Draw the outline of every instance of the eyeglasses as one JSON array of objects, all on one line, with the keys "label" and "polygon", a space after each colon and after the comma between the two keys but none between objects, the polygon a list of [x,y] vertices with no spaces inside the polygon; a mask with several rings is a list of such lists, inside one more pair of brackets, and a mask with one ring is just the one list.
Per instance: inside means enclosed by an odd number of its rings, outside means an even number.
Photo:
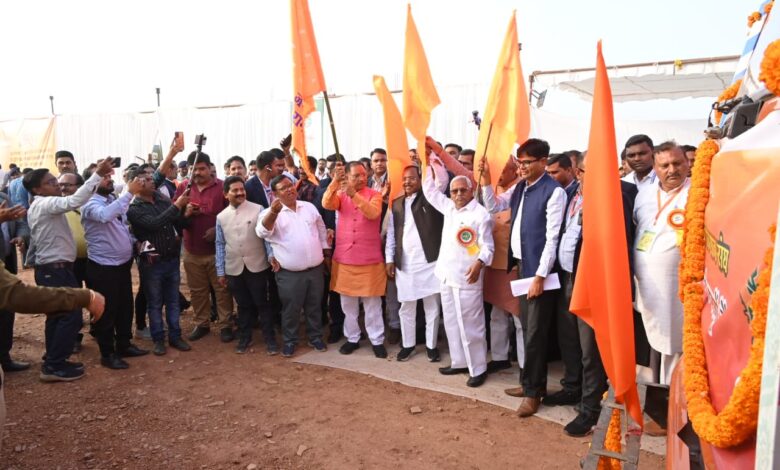
[{"label": "eyeglasses", "polygon": [[542,159],[522,160],[516,159],[515,162],[518,166],[523,167],[528,167],[532,164]]},{"label": "eyeglasses", "polygon": [[453,194],[468,193],[470,190],[467,188],[452,188],[454,189],[450,189],[450,193]]}]

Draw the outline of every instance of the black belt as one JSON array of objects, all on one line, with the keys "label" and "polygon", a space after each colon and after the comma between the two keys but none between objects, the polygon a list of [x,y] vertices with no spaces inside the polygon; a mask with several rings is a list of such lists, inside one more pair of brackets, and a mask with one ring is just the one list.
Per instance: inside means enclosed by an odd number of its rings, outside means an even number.
[{"label": "black belt", "polygon": [[37,268],[44,268],[61,269],[65,268],[72,269],[74,264],[73,262],[53,262],[55,263],[37,264],[34,266]]}]

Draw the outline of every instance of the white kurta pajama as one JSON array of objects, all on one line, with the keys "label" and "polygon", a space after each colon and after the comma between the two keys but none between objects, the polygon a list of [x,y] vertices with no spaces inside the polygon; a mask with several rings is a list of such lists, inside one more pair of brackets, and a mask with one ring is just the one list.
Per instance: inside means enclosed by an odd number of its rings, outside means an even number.
[{"label": "white kurta pajama", "polygon": [[[404,348],[414,347],[416,343],[416,310],[417,300],[422,299],[425,311],[426,325],[426,346],[430,349],[436,348],[438,332],[438,319],[440,307],[440,283],[434,273],[436,262],[428,262],[424,254],[422,243],[411,209],[411,204],[416,199],[417,193],[404,200],[405,213],[403,231],[403,251],[401,255],[402,267],[395,267],[395,282],[399,301],[401,305],[399,312],[402,336],[402,344]],[[392,211],[388,209],[387,236],[385,250],[386,263],[393,263],[395,252],[395,232]]]},{"label": "white kurta pajama", "polygon": [[[468,284],[466,274],[470,266],[479,258],[486,267],[490,265],[493,257],[494,249],[492,233],[492,220],[488,211],[474,199],[461,209],[456,209],[453,201],[447,198],[436,188],[429,167],[423,185],[423,190],[426,198],[432,206],[444,215],[441,249],[434,273],[441,282],[441,297],[445,329],[447,336],[452,368],[468,368],[470,376],[474,377],[485,373],[487,369],[487,347],[483,300],[483,270],[474,284]],[[458,243],[458,235],[462,228],[471,228],[476,235],[476,250],[470,250]]]},{"label": "white kurta pajama", "polygon": [[[682,220],[690,186],[690,182],[687,178],[680,189],[666,192],[660,188],[660,183],[645,187],[638,193],[635,203],[634,216],[636,223],[636,234],[633,254],[634,255],[636,286],[636,307],[641,314],[650,345],[661,354],[660,383],[669,384],[672,371],[682,352],[682,335],[683,309],[678,294],[678,270],[680,259],[681,228],[672,226]],[[671,214],[675,220],[670,220]]]}]

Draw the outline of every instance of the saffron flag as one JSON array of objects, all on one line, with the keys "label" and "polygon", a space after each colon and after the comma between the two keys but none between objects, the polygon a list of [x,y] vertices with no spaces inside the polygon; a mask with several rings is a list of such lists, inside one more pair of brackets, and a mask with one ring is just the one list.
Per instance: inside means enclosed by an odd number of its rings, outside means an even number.
[{"label": "saffron flag", "polygon": [[292,119],[292,139],[291,148],[299,157],[302,166],[311,181],[317,181],[312,168],[309,167],[305,145],[305,124],[307,116],[315,109],[314,95],[325,91],[326,87],[322,70],[307,0],[290,0],[292,44],[294,101]]},{"label": "saffron flag", "polygon": [[382,76],[373,76],[373,82],[377,97],[383,109],[384,125],[388,158],[388,167],[390,187],[390,202],[403,192],[402,184],[404,168],[412,164],[408,151],[408,141],[400,112]]},{"label": "saffron flag", "polygon": [[587,157],[587,177],[583,185],[583,221],[582,232],[583,244],[570,306],[570,310],[593,328],[605,370],[614,389],[616,400],[624,404],[635,421],[642,425],[642,413],[636,386],[632,303],[627,241],[625,235],[621,189],[617,165],[617,154],[611,90],[599,40],[597,51],[597,61],[590,133]]},{"label": "saffron flag", "polygon": [[441,102],[438,95],[431,76],[427,59],[411,13],[411,6],[408,4],[405,44],[403,83],[403,113],[405,126],[417,140],[418,150],[423,172],[426,166],[425,138],[430,119],[431,111]]},{"label": "saffron flag", "polygon": [[[519,48],[515,12],[513,11],[490,89],[477,144],[478,158],[486,157],[489,167],[494,172],[501,172],[509,157],[516,142],[521,143],[528,139],[530,128],[530,111],[519,54]],[[493,188],[497,183],[499,178],[493,178]]]}]

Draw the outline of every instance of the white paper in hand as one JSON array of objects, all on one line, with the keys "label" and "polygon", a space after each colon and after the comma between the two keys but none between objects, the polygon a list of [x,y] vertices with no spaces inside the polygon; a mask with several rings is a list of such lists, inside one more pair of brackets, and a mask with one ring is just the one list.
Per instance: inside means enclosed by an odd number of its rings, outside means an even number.
[{"label": "white paper in hand", "polygon": [[[534,277],[527,278],[511,281],[510,284],[513,296],[519,297],[527,294]],[[559,278],[557,273],[551,273],[544,279],[543,287],[544,291],[560,289],[561,287]]]}]

